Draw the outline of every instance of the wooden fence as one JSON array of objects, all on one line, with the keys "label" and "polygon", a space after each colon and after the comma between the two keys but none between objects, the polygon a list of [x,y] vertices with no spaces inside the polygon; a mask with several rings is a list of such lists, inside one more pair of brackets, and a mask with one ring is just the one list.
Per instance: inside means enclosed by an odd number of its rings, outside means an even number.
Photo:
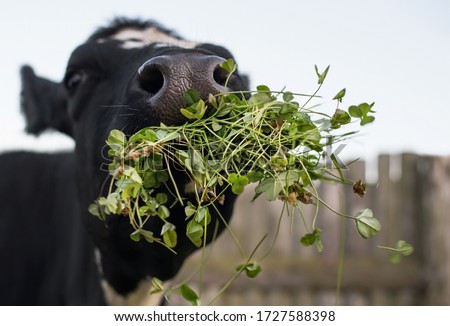
[{"label": "wooden fence", "polygon": [[[357,234],[354,221],[339,217],[324,207],[320,208],[316,226],[322,229],[323,252],[319,254],[315,248],[302,246],[298,241],[306,231],[301,217],[297,215],[293,218],[283,215],[277,241],[266,257],[260,261],[262,272],[254,279],[241,275],[212,303],[216,305],[444,305],[450,305],[450,157],[433,157],[403,154],[398,156],[381,155],[378,160],[378,179],[368,186],[366,196],[360,198],[353,193],[351,186],[320,184],[318,188],[321,197],[334,208],[344,213],[352,214],[366,207],[371,208],[382,225],[382,230],[374,239],[364,240]],[[227,233],[221,236],[210,251],[194,255],[185,265],[177,280],[182,281],[201,265],[205,266],[189,283],[196,291],[201,292],[202,303],[206,305],[235,274],[235,267],[245,261],[231,235]],[[266,233],[270,233],[254,255],[254,260],[259,260],[269,249],[274,239],[281,210],[281,202],[267,203],[261,198],[250,204],[253,193],[248,190],[239,199],[231,225],[234,234],[248,256]],[[403,258],[399,264],[393,264],[388,261],[389,252],[377,246],[393,246],[401,239],[411,243],[415,249],[413,255]],[[366,168],[364,162],[356,162],[350,166],[347,176],[354,180],[365,178]],[[337,296],[339,253],[343,247],[344,253],[340,291]],[[304,218],[309,221],[314,214],[315,206],[309,205],[303,210]],[[177,295],[172,295],[170,305],[187,304]],[[206,255],[206,262],[200,264]]]}]

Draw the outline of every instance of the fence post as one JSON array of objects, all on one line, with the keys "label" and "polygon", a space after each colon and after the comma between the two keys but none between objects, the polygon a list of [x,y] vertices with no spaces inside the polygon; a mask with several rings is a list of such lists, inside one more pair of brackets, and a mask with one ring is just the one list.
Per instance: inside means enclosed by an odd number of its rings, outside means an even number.
[{"label": "fence post", "polygon": [[425,271],[428,285],[427,292],[426,304],[433,305],[450,305],[450,157],[423,157],[419,170],[422,175],[423,185],[422,192],[423,196],[422,200],[424,204],[422,214],[423,218],[425,247],[424,253]]}]

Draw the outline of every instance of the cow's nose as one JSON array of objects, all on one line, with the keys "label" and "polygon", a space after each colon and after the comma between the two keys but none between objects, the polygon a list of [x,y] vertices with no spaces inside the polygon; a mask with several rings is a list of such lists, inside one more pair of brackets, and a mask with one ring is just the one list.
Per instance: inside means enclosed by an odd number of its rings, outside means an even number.
[{"label": "cow's nose", "polygon": [[[173,118],[176,116],[181,117],[179,110],[184,106],[183,99],[184,92],[189,89],[196,89],[199,93],[201,98],[205,99],[211,94],[217,94],[225,90],[225,84],[228,74],[220,65],[226,60],[217,56],[193,54],[177,54],[175,55],[167,55],[155,57],[144,63],[138,70],[138,77],[141,90],[147,93],[147,102],[151,108],[164,111],[161,116],[162,120],[168,120],[165,115],[173,116],[170,120],[180,120]],[[175,123],[177,123],[181,121],[169,121]]]}]

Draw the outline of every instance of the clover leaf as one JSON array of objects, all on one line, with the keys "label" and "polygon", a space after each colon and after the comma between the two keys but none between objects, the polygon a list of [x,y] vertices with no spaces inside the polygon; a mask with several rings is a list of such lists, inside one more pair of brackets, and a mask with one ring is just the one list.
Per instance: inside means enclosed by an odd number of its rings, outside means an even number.
[{"label": "clover leaf", "polygon": [[381,225],[379,221],[373,215],[373,211],[369,209],[365,209],[358,212],[355,217],[356,228],[358,232],[362,237],[366,239],[375,236],[381,229]]}]

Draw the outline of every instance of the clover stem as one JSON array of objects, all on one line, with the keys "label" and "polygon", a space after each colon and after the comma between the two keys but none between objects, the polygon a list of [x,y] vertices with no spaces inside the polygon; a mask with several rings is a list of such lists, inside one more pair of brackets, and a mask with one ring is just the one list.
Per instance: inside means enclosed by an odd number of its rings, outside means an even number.
[{"label": "clover stem", "polygon": [[168,173],[173,185],[178,199],[181,205],[184,206],[183,200],[180,194],[176,183],[172,174],[171,169],[169,163],[169,162],[166,155],[164,155],[165,163],[166,161],[167,171]]},{"label": "clover stem", "polygon": [[237,247],[242,257],[245,257],[246,255],[245,251],[240,243],[240,242],[235,234],[232,230],[229,225],[224,218],[216,206],[217,205],[212,204],[213,207],[221,220],[224,224],[227,230]]},{"label": "clover stem", "polygon": [[250,262],[256,252],[262,243],[263,243],[267,236],[267,234],[266,233],[258,243],[243,265],[239,269],[230,279],[214,296],[208,303],[207,305],[212,305],[223,292],[231,285],[244,270],[246,265]]},{"label": "clover stem", "polygon": [[340,292],[342,285],[342,279],[344,263],[345,255],[345,250],[346,228],[346,224],[344,219],[341,219],[340,224],[340,229],[339,250],[339,254],[337,280],[336,290],[335,297],[335,305],[339,305],[340,296]]},{"label": "clover stem", "polygon": [[287,204],[285,201],[283,204],[283,207],[279,216],[276,230],[273,241],[272,242],[269,248],[266,252],[259,260],[260,261],[266,258],[272,251],[275,245],[278,238],[279,233],[282,219],[283,217],[284,212],[287,206]]}]

